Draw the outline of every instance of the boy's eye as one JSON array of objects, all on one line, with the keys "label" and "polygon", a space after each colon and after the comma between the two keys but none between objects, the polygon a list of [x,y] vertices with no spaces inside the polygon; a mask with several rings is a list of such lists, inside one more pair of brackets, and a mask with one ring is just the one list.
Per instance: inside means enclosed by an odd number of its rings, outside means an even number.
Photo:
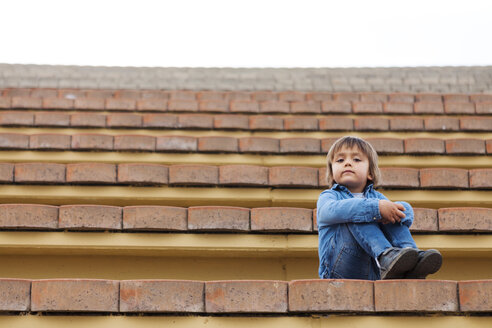
[{"label": "boy's eye", "polygon": [[354,161],[359,162],[362,160],[358,158],[354,158]]},{"label": "boy's eye", "polygon": [[335,161],[339,163],[343,162],[343,159],[338,159]]}]

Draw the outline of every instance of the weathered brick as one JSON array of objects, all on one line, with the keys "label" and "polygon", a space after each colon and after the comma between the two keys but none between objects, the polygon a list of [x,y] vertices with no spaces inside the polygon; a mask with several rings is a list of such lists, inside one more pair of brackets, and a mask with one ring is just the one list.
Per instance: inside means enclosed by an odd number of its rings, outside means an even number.
[{"label": "weathered brick", "polygon": [[371,102],[373,103],[367,102],[354,102],[353,105],[353,112],[359,114],[363,113],[366,114],[371,114],[382,113],[383,111],[382,104],[379,102]]},{"label": "weathered brick", "polygon": [[114,94],[114,98],[122,98],[135,99],[139,99],[141,96],[141,92],[138,90],[116,90]]},{"label": "weathered brick", "polygon": [[281,281],[208,281],[205,285],[205,307],[207,313],[286,313],[288,310],[288,283]]},{"label": "weathered brick", "polygon": [[486,117],[464,117],[460,118],[460,128],[461,130],[470,131],[484,131],[488,132],[492,131],[492,118]]},{"label": "weathered brick", "polygon": [[289,311],[296,312],[306,312],[310,313],[315,312],[370,312],[374,311],[373,281],[354,280],[328,279],[330,280],[294,280],[289,283]]},{"label": "weathered brick", "polygon": [[136,106],[137,110],[142,111],[158,111],[156,112],[166,111],[168,107],[168,103],[167,99],[162,99],[152,98],[150,99],[143,99],[137,100]]},{"label": "weathered brick", "polygon": [[425,168],[420,170],[420,181],[421,187],[426,188],[469,188],[468,177],[468,170],[455,168]]},{"label": "weathered brick", "polygon": [[446,114],[474,114],[475,112],[475,107],[474,103],[466,102],[467,103],[453,102],[446,102],[444,108]]},{"label": "weathered brick", "polygon": [[58,226],[58,206],[27,204],[0,204],[0,226],[3,228],[19,228],[42,229],[56,229]]},{"label": "weathered brick", "polygon": [[214,119],[212,115],[202,114],[184,114],[178,116],[178,128],[184,128],[207,129],[213,129],[213,119]]},{"label": "weathered brick", "polygon": [[129,280],[120,282],[120,312],[144,312],[149,313],[153,312],[190,313],[195,313],[204,312],[204,291],[205,283],[198,281],[160,280]]},{"label": "weathered brick", "polygon": [[10,97],[0,96],[0,108],[5,109],[11,108],[11,99]]},{"label": "weathered brick", "polygon": [[197,206],[197,207],[188,207],[188,230],[213,231],[250,231],[250,223],[249,218],[250,214],[250,210],[246,208],[221,206]]},{"label": "weathered brick", "polygon": [[399,114],[412,114],[414,109],[414,104],[412,103],[400,102],[386,102],[388,103],[384,103],[383,111],[384,113]]},{"label": "weathered brick", "polygon": [[199,111],[204,112],[228,112],[229,109],[228,102],[223,100],[205,100],[199,102]]},{"label": "weathered brick", "polygon": [[390,129],[393,131],[419,131],[424,129],[424,123],[423,119],[414,117],[393,117],[391,118],[390,119]]},{"label": "weathered brick", "polygon": [[6,126],[10,125],[31,126],[33,125],[34,121],[34,114],[30,112],[8,111],[3,111],[5,112],[0,112],[0,125]]},{"label": "weathered brick", "polygon": [[254,116],[250,117],[250,121],[249,125],[251,130],[283,130],[283,118],[278,117],[274,116],[268,116],[260,115],[258,116]]},{"label": "weathered brick", "polygon": [[114,164],[98,163],[78,163],[74,164],[67,164],[67,182],[72,183],[104,184],[111,184],[116,182],[116,167]]},{"label": "weathered brick", "polygon": [[353,112],[352,111],[352,106],[350,102],[338,101],[323,101],[321,105],[321,111],[324,113],[340,113],[344,114]]},{"label": "weathered brick", "polygon": [[194,100],[170,100],[168,104],[168,109],[169,111],[190,112],[195,112],[199,110],[198,102]]},{"label": "weathered brick", "polygon": [[224,185],[237,185],[260,186],[268,186],[268,177],[269,171],[267,167],[258,166],[250,165],[224,165],[219,167],[219,184]]},{"label": "weathered brick", "polygon": [[359,101],[359,94],[354,92],[345,92],[341,93],[337,93],[333,94],[333,99],[336,101],[345,101],[354,102]]},{"label": "weathered brick", "polygon": [[38,88],[36,88],[31,90],[30,96],[36,98],[52,97],[53,98],[58,96],[58,91],[54,89]]},{"label": "weathered brick", "polygon": [[410,228],[411,231],[416,231],[423,232],[434,231],[432,232],[438,231],[438,213],[436,209],[422,208],[413,208],[414,212],[414,220],[412,225]]},{"label": "weathered brick", "polygon": [[236,101],[231,101],[230,106],[230,110],[231,112],[244,113],[255,113],[259,112],[259,103],[256,101],[248,101],[234,100]]},{"label": "weathered brick", "polygon": [[15,166],[15,182],[22,183],[41,183],[46,184],[65,183],[65,164],[43,163],[16,163]]},{"label": "weathered brick", "polygon": [[33,280],[31,294],[31,311],[56,312],[118,312],[119,294],[119,282],[110,280],[74,279],[53,279],[49,280]]},{"label": "weathered brick", "polygon": [[105,99],[97,98],[78,98],[74,100],[74,107],[75,109],[88,110],[101,110],[101,111],[105,109]]},{"label": "weathered brick", "polygon": [[468,100],[470,100],[468,95],[460,94],[447,94],[442,96],[445,103],[465,103],[470,101]]},{"label": "weathered brick", "polygon": [[123,229],[128,230],[150,230],[173,231],[187,231],[187,209],[181,207],[159,206],[129,206],[123,208]]},{"label": "weathered brick", "polygon": [[239,139],[239,151],[243,153],[279,153],[279,140],[274,138],[264,137],[244,137]]},{"label": "weathered brick", "polygon": [[318,169],[318,182],[319,186],[324,188],[328,188],[327,173],[327,168],[325,167]]},{"label": "weathered brick", "polygon": [[318,232],[317,219],[317,208],[316,208],[312,210],[313,222],[313,231]]},{"label": "weathered brick", "polygon": [[364,93],[360,94],[360,101],[363,102],[377,102],[382,103],[387,102],[388,98],[388,95],[383,93]]},{"label": "weathered brick", "polygon": [[333,137],[331,138],[327,138],[321,139],[321,149],[322,153],[328,153],[328,152],[331,147],[335,142],[338,138]]},{"label": "weathered brick", "polygon": [[416,97],[416,101],[419,102],[443,102],[442,95],[438,94],[432,94],[424,93],[422,94],[417,94]]},{"label": "weathered brick", "polygon": [[294,113],[309,113],[316,114],[321,112],[321,103],[317,101],[305,101],[301,102],[295,102],[291,103],[291,112]]},{"label": "weathered brick", "polygon": [[0,278],[0,312],[9,311],[30,311],[30,303],[31,281],[24,279],[12,279]]},{"label": "weathered brick", "polygon": [[135,111],[136,109],[136,100],[132,99],[112,99],[110,98],[105,100],[105,109],[109,110],[128,111]]},{"label": "weathered brick", "polygon": [[89,98],[96,98],[100,99],[111,98],[114,96],[114,91],[110,90],[95,89],[93,90],[87,90],[86,92],[86,96]]},{"label": "weathered brick", "polygon": [[321,150],[320,140],[313,138],[285,138],[280,140],[280,153],[313,153],[318,154]]},{"label": "weathered brick", "polygon": [[316,168],[304,167],[271,167],[269,173],[269,182],[271,186],[284,187],[318,187],[318,171]]},{"label": "weathered brick", "polygon": [[444,141],[440,139],[432,138],[409,138],[404,140],[405,153],[412,154],[444,154],[445,150]]},{"label": "weathered brick", "polygon": [[322,131],[328,131],[332,130],[341,131],[352,131],[354,128],[353,119],[351,118],[345,117],[327,116],[329,117],[325,117],[319,118],[319,129]]},{"label": "weathered brick", "polygon": [[101,114],[87,113],[75,113],[70,116],[70,126],[79,127],[93,127],[98,128],[107,126],[106,125],[106,115]]},{"label": "weathered brick", "polygon": [[77,150],[113,150],[114,137],[110,135],[96,134],[76,134],[72,136],[72,149]]},{"label": "weathered brick", "polygon": [[418,114],[440,114],[444,113],[444,107],[442,103],[440,102],[435,102],[419,101],[421,102],[416,102],[414,106],[414,112]]},{"label": "weathered brick", "polygon": [[119,135],[114,137],[114,150],[125,151],[155,151],[156,147],[156,138],[152,136],[138,135]]},{"label": "weathered brick", "polygon": [[261,91],[257,92],[253,92],[252,96],[253,100],[255,100],[259,102],[264,101],[273,101],[278,100],[278,94],[273,92],[267,91]]},{"label": "weathered brick", "polygon": [[278,95],[280,101],[291,102],[304,102],[306,99],[306,94],[303,92],[290,91],[286,91],[284,92],[280,92]]},{"label": "weathered brick", "polygon": [[365,117],[363,118],[355,118],[354,121],[354,126],[355,130],[374,131],[385,131],[389,130],[389,119],[385,118],[377,117]]},{"label": "weathered brick", "polygon": [[460,311],[465,312],[485,312],[490,313],[492,310],[492,304],[490,301],[492,298],[492,280],[475,280],[473,281],[459,281],[458,283],[459,295]]},{"label": "weathered brick", "polygon": [[487,154],[492,154],[492,139],[490,139],[486,141],[486,148]]},{"label": "weathered brick", "polygon": [[284,129],[287,130],[295,130],[310,131],[314,131],[318,130],[318,119],[314,117],[305,117],[298,116],[294,117],[285,117],[284,120]]},{"label": "weathered brick", "polygon": [[14,180],[14,164],[6,163],[0,163],[0,183],[12,183]]},{"label": "weathered brick", "polygon": [[484,189],[488,189],[492,188],[492,169],[488,168],[483,168],[485,169],[473,169],[469,171],[470,179],[470,188]]},{"label": "weathered brick", "polygon": [[483,231],[490,232],[492,229],[492,209],[488,208],[466,207],[456,207],[454,208],[441,208],[438,210],[439,226],[439,231]]},{"label": "weathered brick", "polygon": [[424,119],[424,121],[425,129],[431,131],[458,131],[459,129],[459,120],[458,118],[450,117],[429,117]]},{"label": "weathered brick", "polygon": [[148,164],[139,163],[135,164],[118,164],[118,183],[132,184],[155,185],[167,184],[169,181],[169,171],[168,167],[164,165],[154,164]]},{"label": "weathered brick", "polygon": [[0,133],[0,148],[3,149],[27,149],[29,146],[29,135],[22,134],[18,133]]},{"label": "weathered brick", "polygon": [[42,102],[42,108],[49,109],[73,109],[74,105],[74,101],[73,99],[69,99],[53,97],[48,97],[50,98],[44,98]]},{"label": "weathered brick", "polygon": [[446,147],[446,153],[451,154],[469,154],[478,155],[486,153],[485,148],[485,141],[480,139],[450,139],[445,141]]},{"label": "weathered brick", "polygon": [[197,138],[193,137],[181,136],[160,136],[156,138],[156,151],[163,151],[186,152],[195,152],[197,149]]},{"label": "weathered brick", "polygon": [[65,205],[59,207],[59,228],[67,229],[100,230],[110,229],[115,230],[120,230],[122,223],[122,207],[95,205]]},{"label": "weathered brick", "polygon": [[483,102],[492,102],[492,94],[471,94],[470,96],[469,94],[470,100],[471,101],[476,103]]},{"label": "weathered brick", "polygon": [[260,102],[260,112],[265,113],[287,113],[290,111],[290,107],[288,102],[274,101],[266,101],[264,102]]},{"label": "weathered brick", "polygon": [[4,90],[4,95],[12,97],[29,97],[31,93],[31,89],[29,88],[9,88]]},{"label": "weathered brick", "polygon": [[222,129],[249,130],[249,117],[246,115],[241,115],[237,114],[231,115],[223,114],[225,115],[216,115],[214,118],[214,128],[218,129]]},{"label": "weathered brick", "polygon": [[312,210],[310,209],[283,207],[267,207],[265,208],[255,208],[251,209],[251,231],[272,232],[312,232]]},{"label": "weathered brick", "polygon": [[34,109],[38,109],[42,108],[42,100],[41,98],[29,97],[12,97],[11,100],[11,104],[12,108],[19,108]]},{"label": "weathered brick", "polygon": [[169,184],[202,185],[216,185],[218,182],[218,167],[214,166],[204,165],[194,165],[191,164],[187,165],[173,165],[169,167]]},{"label": "weathered brick", "polygon": [[110,127],[123,127],[127,128],[136,127],[141,127],[142,125],[142,116],[137,114],[116,114],[115,113],[107,115],[107,126]]},{"label": "weathered brick", "polygon": [[371,144],[378,154],[399,154],[403,153],[403,140],[395,138],[367,138],[366,141],[367,141]]},{"label": "weathered brick", "polygon": [[309,102],[309,100],[316,101],[329,101],[333,100],[333,98],[332,93],[328,92],[312,92],[306,94],[306,98]]},{"label": "weathered brick", "polygon": [[34,125],[39,126],[49,126],[68,127],[70,122],[70,115],[65,113],[55,112],[39,112],[34,114]]},{"label": "weathered brick", "polygon": [[476,111],[477,114],[492,114],[492,101],[488,101],[486,102],[479,102],[475,103]]},{"label": "weathered brick", "polygon": [[231,137],[224,137],[218,136],[216,137],[212,136],[210,137],[200,137],[198,140],[198,150],[204,152],[238,152],[238,142],[237,138]]},{"label": "weathered brick", "polygon": [[231,91],[225,93],[224,98],[225,100],[234,101],[251,101],[252,99],[251,94],[250,92],[238,91]]},{"label": "weathered brick", "polygon": [[178,116],[174,114],[144,114],[142,117],[142,126],[148,128],[174,128],[178,126]]},{"label": "weathered brick", "polygon": [[170,95],[170,99],[175,100],[195,100],[197,99],[196,94],[196,92],[190,91],[184,91],[178,90],[176,91],[171,91]]},{"label": "weathered brick", "polygon": [[213,101],[222,100],[226,100],[224,92],[210,91],[202,91],[197,94],[196,97],[199,101],[206,101],[215,100]]},{"label": "weathered brick", "polygon": [[415,97],[413,94],[403,93],[394,93],[389,95],[389,101],[392,102],[411,103],[412,103],[415,101]]},{"label": "weathered brick", "polygon": [[419,170],[411,168],[393,168],[387,167],[380,169],[381,173],[381,180],[380,185],[386,188],[418,188],[420,184],[419,183]]},{"label": "weathered brick", "polygon": [[46,150],[50,149],[57,150],[67,150],[71,148],[71,135],[51,134],[35,134],[30,136],[29,147],[31,149]]}]

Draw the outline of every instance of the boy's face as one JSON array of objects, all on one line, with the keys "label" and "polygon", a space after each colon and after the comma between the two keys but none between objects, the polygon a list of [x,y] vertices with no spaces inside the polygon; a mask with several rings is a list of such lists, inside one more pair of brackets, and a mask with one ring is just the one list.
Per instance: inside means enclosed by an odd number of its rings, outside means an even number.
[{"label": "boy's face", "polygon": [[335,182],[346,187],[353,193],[359,193],[363,191],[368,180],[373,180],[369,173],[369,161],[366,155],[360,151],[357,147],[352,148],[342,147],[339,152],[335,153],[332,164],[333,177]]}]

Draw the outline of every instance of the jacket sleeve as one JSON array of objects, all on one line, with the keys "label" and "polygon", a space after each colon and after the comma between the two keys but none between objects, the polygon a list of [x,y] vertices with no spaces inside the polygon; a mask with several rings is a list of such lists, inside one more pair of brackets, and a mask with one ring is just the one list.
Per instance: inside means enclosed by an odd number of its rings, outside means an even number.
[{"label": "jacket sleeve", "polygon": [[[408,203],[404,201],[395,201],[395,203],[398,203],[404,206],[405,210],[404,208],[403,214],[404,212],[405,216],[406,217],[401,220],[401,224],[402,224],[410,228],[413,222],[414,218],[414,212],[412,206]],[[379,199],[388,200],[390,200],[380,192],[376,192],[377,195]]]},{"label": "jacket sleeve", "polygon": [[317,204],[317,218],[318,228],[335,224],[348,223],[358,223],[373,222],[381,219],[379,208],[379,198],[366,198],[368,199],[354,198],[339,200],[334,190],[327,190],[320,194]]}]

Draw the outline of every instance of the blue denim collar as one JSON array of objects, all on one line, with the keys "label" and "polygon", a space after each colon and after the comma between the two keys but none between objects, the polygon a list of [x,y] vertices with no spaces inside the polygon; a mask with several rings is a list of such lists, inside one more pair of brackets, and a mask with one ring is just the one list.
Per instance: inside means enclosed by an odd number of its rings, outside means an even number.
[{"label": "blue denim collar", "polygon": [[[347,187],[344,186],[336,183],[332,186],[332,188],[330,189],[334,190],[350,192]],[[367,184],[363,191],[364,196],[366,193],[374,190],[373,183]]]}]

